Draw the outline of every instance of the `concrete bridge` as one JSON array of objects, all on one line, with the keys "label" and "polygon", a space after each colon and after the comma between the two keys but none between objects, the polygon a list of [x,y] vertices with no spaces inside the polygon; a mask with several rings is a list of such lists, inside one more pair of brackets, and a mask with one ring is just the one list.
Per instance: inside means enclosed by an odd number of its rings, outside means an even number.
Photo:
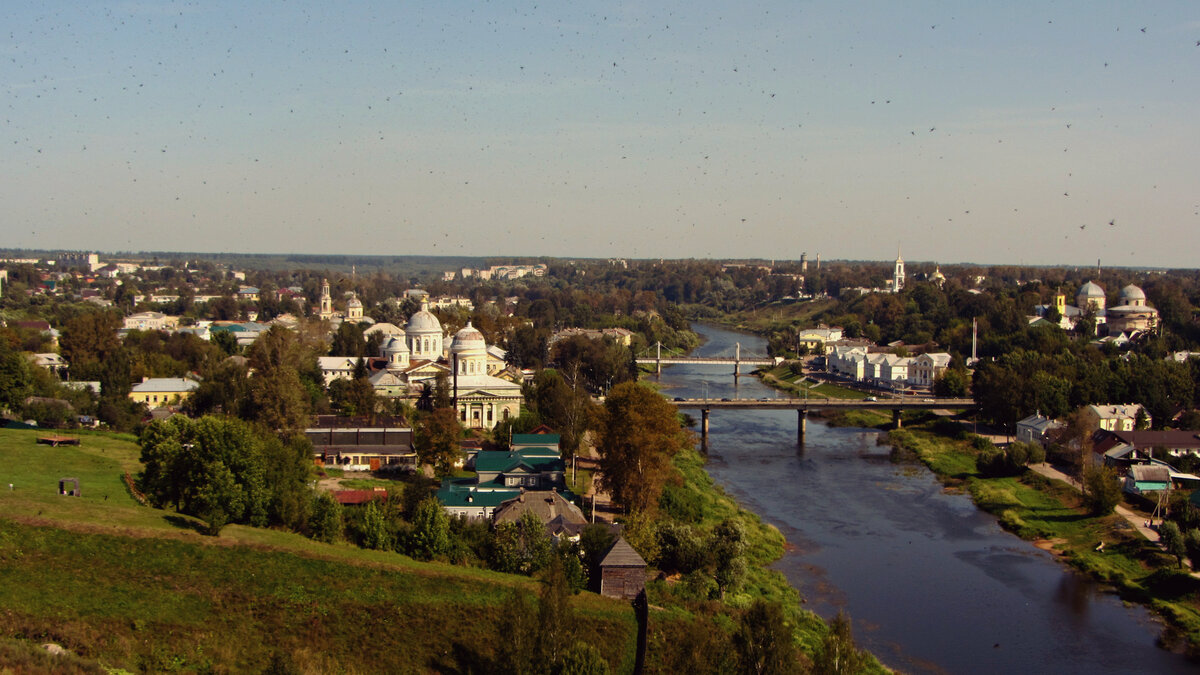
[{"label": "concrete bridge", "polygon": [[640,357],[635,360],[640,365],[656,365],[656,373],[661,373],[663,365],[681,365],[685,364],[700,365],[732,365],[735,378],[740,375],[739,369],[742,365],[751,366],[775,366],[782,362],[782,358],[776,357],[750,356],[742,357],[740,350],[740,343],[736,343],[734,357],[725,357],[717,356],[713,357],[661,356],[662,346],[660,341],[656,346],[655,357]]},{"label": "concrete bridge", "polygon": [[807,398],[713,399],[709,398],[693,399],[676,398],[668,402],[681,409],[699,409],[702,414],[702,441],[707,442],[710,412],[714,409],[793,409],[797,411],[798,423],[798,437],[802,443],[806,429],[808,410],[856,409],[891,410],[895,427],[900,428],[902,411],[908,409],[962,409],[975,407],[976,403],[973,398],[943,398],[914,396],[916,397],[897,397],[853,399],[839,398],[825,399]]}]

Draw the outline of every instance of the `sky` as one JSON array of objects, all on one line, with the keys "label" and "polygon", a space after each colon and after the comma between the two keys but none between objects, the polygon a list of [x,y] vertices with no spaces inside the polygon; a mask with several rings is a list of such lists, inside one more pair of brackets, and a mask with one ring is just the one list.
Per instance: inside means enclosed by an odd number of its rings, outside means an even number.
[{"label": "sky", "polygon": [[7,0],[0,7],[0,248],[338,254],[683,258],[839,259],[915,261],[1196,268],[1200,213],[1200,2],[1125,2],[758,1],[610,2],[27,2]]}]

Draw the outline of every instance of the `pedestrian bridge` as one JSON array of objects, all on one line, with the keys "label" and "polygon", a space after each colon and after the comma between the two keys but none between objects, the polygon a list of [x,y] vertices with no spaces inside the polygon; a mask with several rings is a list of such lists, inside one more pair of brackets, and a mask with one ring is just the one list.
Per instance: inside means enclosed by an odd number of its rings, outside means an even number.
[{"label": "pedestrian bridge", "polygon": [[657,373],[661,373],[663,365],[732,365],[735,378],[739,376],[740,366],[775,366],[783,362],[784,358],[753,355],[742,356],[740,343],[735,343],[735,348],[732,355],[696,356],[668,355],[664,357],[662,351],[662,345],[660,341],[654,347],[653,357],[648,355],[649,350],[636,358],[636,362],[640,365],[654,365]]}]

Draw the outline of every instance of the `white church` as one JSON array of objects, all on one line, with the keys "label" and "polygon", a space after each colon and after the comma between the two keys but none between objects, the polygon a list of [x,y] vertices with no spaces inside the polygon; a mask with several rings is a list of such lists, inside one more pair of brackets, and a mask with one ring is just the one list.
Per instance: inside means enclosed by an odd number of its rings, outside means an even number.
[{"label": "white church", "polygon": [[[417,401],[432,387],[439,374],[446,373],[461,424],[469,428],[492,429],[501,421],[519,415],[522,399],[521,384],[498,376],[506,371],[505,354],[501,348],[487,345],[483,335],[469,323],[448,339],[438,318],[430,311],[427,302],[410,317],[404,328],[388,323],[375,324],[364,332],[369,336],[376,332],[384,334],[379,356],[366,360],[370,381],[379,396]],[[352,378],[358,358],[328,355],[318,359],[327,386],[335,380]],[[351,320],[355,309],[361,318],[361,302],[352,297],[346,319]],[[330,311],[326,283],[321,301],[321,314]]]}]

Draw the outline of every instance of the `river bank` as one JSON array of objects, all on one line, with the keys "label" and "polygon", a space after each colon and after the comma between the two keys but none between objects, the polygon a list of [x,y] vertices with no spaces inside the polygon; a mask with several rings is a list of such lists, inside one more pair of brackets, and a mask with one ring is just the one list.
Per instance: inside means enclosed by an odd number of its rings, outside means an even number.
[{"label": "river bank", "polygon": [[[1088,515],[1076,488],[1029,471],[1018,477],[988,478],[981,475],[976,466],[977,452],[966,439],[968,434],[956,424],[922,415],[905,417],[905,429],[892,431],[889,418],[871,411],[845,411],[826,416],[824,422],[830,426],[872,428],[886,432],[889,444],[923,463],[947,488],[967,494],[979,509],[996,517],[1001,527],[1055,556],[1063,563],[1116,591],[1123,600],[1148,607],[1167,623],[1160,637],[1161,646],[1200,661],[1200,582],[1179,568],[1177,562],[1118,514],[1099,518]],[[771,370],[755,373],[765,385],[794,394],[800,389]]]},{"label": "river bank", "polygon": [[965,491],[979,508],[996,516],[1003,528],[1055,555],[1058,559],[1095,580],[1111,586],[1126,601],[1139,603],[1157,612],[1168,624],[1160,639],[1164,647],[1186,653],[1192,659],[1200,658],[1200,583],[1156,544],[1148,540],[1118,514],[1095,518],[1087,513],[1075,488],[1028,470],[1018,476],[994,478],[982,477],[975,465],[976,452],[961,431],[954,438],[928,426],[889,431],[886,441],[899,451],[922,461],[948,488]]},{"label": "river bank", "polygon": [[[699,450],[691,449],[678,453],[671,462],[683,480],[671,490],[670,505],[663,515],[678,523],[683,523],[697,532],[711,532],[723,523],[735,522],[744,533],[744,578],[720,600],[714,599],[710,580],[698,574],[675,578],[660,578],[646,584],[651,605],[701,615],[722,613],[723,607],[742,611],[760,600],[780,606],[787,627],[808,662],[799,664],[805,669],[821,659],[831,642],[831,625],[804,606],[806,601],[783,573],[773,568],[790,545],[779,530],[742,505],[722,488],[705,469],[707,460]],[[873,654],[863,651],[857,655],[858,673],[891,673]],[[711,644],[713,635],[700,638]],[[668,636],[670,631],[659,631]]]},{"label": "river bank", "polygon": [[[795,412],[770,410],[712,411],[705,470],[726,493],[780,531],[788,542],[782,557],[773,565],[804,598],[803,607],[830,621],[842,610],[852,616],[856,641],[890,667],[906,672],[927,674],[1038,672],[1073,673],[1194,673],[1195,665],[1157,646],[1162,623],[1142,606],[1126,603],[1044,551],[1002,529],[995,517],[979,509],[964,490],[947,490],[931,471],[916,462],[892,462],[888,444],[879,445],[881,419],[810,421],[806,435],[797,443]],[[668,398],[755,398],[783,396],[753,377],[733,378],[726,367],[687,364],[671,366],[652,378]],[[739,342],[754,354],[766,348],[760,337],[700,323],[694,329],[710,339],[695,355],[714,356],[729,352]],[[905,426],[919,421],[906,416]]]}]

